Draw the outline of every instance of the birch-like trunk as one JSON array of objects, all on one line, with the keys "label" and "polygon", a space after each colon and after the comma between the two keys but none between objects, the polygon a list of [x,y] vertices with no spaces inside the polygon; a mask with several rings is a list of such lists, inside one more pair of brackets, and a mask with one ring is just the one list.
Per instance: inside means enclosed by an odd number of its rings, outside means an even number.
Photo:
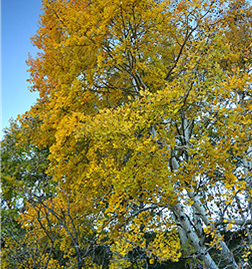
[{"label": "birch-like trunk", "polygon": [[194,248],[197,252],[195,255],[199,257],[205,264],[207,268],[216,269],[218,269],[218,267],[212,258],[209,254],[206,248],[202,243],[200,238],[198,236],[189,218],[186,213],[185,213],[182,204],[178,204],[174,206],[173,205],[172,209],[175,216],[175,220],[179,226],[183,229],[184,233]]},{"label": "birch-like trunk", "polygon": [[[202,224],[200,220],[202,220],[205,226],[211,226],[212,222],[210,220],[208,212],[202,203],[199,194],[194,192],[187,189],[187,193],[189,197],[193,202],[192,207],[193,216],[192,220],[184,213],[182,205],[178,205],[173,207],[173,211],[176,217],[176,221],[180,228],[178,229],[184,229],[184,234],[181,230],[179,233],[181,237],[181,235],[186,235],[189,240],[198,253],[200,258],[204,261],[207,268],[219,268],[215,263],[206,249],[204,245],[202,245],[203,228]],[[221,246],[221,254],[226,260],[230,268],[238,269],[238,266],[234,258],[232,253],[224,241],[222,241]],[[189,145],[189,140],[192,133],[193,127],[193,122],[188,122],[185,115],[183,115],[182,122],[182,128],[183,140],[186,145]],[[179,164],[176,158],[172,158],[172,165],[174,170],[179,169]],[[185,240],[184,237],[181,241],[182,245]]]}]

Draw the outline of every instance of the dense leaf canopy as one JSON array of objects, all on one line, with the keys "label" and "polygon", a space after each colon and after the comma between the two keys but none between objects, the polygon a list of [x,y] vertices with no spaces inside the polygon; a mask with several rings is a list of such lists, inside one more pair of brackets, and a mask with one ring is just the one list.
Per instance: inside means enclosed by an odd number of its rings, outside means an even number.
[{"label": "dense leaf canopy", "polygon": [[124,0],[43,0],[43,13],[40,19],[40,28],[32,38],[32,42],[40,51],[35,58],[29,57],[27,62],[30,73],[31,90],[39,92],[40,96],[35,105],[10,125],[2,142],[2,183],[3,187],[2,216],[5,227],[2,231],[4,246],[2,250],[3,268],[147,268],[160,267],[168,261],[176,262],[183,261],[183,268],[247,268],[251,267],[252,187],[251,171],[252,167],[252,91],[251,87],[252,11],[251,6],[243,0],[222,1]]}]

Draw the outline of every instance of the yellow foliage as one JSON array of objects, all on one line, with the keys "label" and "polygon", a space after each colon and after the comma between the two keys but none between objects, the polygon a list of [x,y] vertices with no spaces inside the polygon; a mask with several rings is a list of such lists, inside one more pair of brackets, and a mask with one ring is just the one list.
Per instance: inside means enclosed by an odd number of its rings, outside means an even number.
[{"label": "yellow foliage", "polygon": [[[203,219],[202,214],[198,214],[205,223],[204,233],[212,237],[210,244],[221,250],[222,237],[212,225],[211,210],[227,208],[225,214],[232,212],[236,194],[251,195],[244,172],[239,167],[242,158],[252,158],[246,153],[251,146],[251,29],[243,18],[244,29],[236,25],[233,16],[242,16],[239,9],[225,7],[225,1],[207,1],[101,0],[89,1],[85,0],[57,1],[44,0],[39,29],[31,40],[41,51],[36,58],[29,57],[27,62],[31,76],[31,90],[39,92],[40,96],[36,104],[18,120],[27,128],[27,136],[37,148],[49,148],[49,165],[45,175],[51,177],[56,192],[45,198],[37,193],[28,201],[25,212],[19,215],[18,221],[26,231],[25,238],[29,243],[56,245],[73,267],[78,261],[78,251],[83,251],[95,242],[109,247],[113,254],[109,268],[125,268],[133,266],[127,255],[136,248],[140,248],[150,258],[150,262],[171,260],[176,262],[181,256],[181,244],[179,236],[179,221],[174,218],[174,205],[181,204],[188,209],[189,215],[197,206],[195,197],[201,197],[197,201],[206,212]],[[87,268],[101,268],[87,255],[84,260]],[[56,260],[49,258],[48,268],[60,268]],[[39,122],[33,129],[28,122],[37,117]],[[3,180],[14,182],[15,177],[7,176]],[[252,14],[244,9],[245,17],[250,18]],[[149,240],[145,239],[146,234],[156,234]],[[45,262],[48,258],[48,253],[40,258]],[[231,1],[236,8],[240,1]],[[226,230],[233,229],[230,221]],[[32,261],[28,261],[27,269],[32,266]]]}]

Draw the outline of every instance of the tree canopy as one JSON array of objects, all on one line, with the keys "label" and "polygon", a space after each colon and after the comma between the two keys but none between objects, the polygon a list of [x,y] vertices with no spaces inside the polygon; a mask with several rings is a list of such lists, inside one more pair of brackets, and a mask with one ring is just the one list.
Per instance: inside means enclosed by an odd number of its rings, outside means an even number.
[{"label": "tree canopy", "polygon": [[2,143],[2,223],[2,262],[3,268],[161,268],[171,262],[182,264],[183,268],[249,268],[252,264],[252,240],[251,236],[252,220],[252,112],[251,66],[252,32],[252,9],[248,2],[241,0],[222,1],[176,0],[43,0],[43,12],[40,18],[40,28],[32,38],[32,43],[40,50],[36,57],[29,56],[28,63],[30,75],[31,91],[38,91],[40,97],[32,108],[10,124]]}]

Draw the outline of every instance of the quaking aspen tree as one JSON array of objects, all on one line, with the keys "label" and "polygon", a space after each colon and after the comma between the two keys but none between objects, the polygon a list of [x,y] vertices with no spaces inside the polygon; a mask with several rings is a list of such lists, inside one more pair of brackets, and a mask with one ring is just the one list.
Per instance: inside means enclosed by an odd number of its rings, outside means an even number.
[{"label": "quaking aspen tree", "polygon": [[[252,92],[251,88],[252,10],[248,2],[242,0],[222,1],[127,0],[123,1],[115,0],[44,0],[39,30],[32,38],[32,43],[41,50],[35,58],[30,56],[27,62],[30,73],[31,90],[39,92],[40,96],[35,105],[18,120],[27,133],[20,136],[19,147],[28,142],[38,150],[48,149],[48,157],[45,172],[49,180],[48,191],[37,192],[28,186],[31,196],[26,202],[24,212],[20,212],[15,219],[22,227],[27,246],[35,241],[37,253],[32,252],[28,261],[24,257],[19,263],[26,262],[26,268],[155,268],[168,261],[186,260],[186,268],[247,268],[251,267],[252,185],[251,173],[252,163]],[[41,241],[46,247],[38,249]],[[2,172],[8,177],[8,169]],[[6,268],[12,268],[6,260]],[[36,119],[36,128],[31,124]]]}]

